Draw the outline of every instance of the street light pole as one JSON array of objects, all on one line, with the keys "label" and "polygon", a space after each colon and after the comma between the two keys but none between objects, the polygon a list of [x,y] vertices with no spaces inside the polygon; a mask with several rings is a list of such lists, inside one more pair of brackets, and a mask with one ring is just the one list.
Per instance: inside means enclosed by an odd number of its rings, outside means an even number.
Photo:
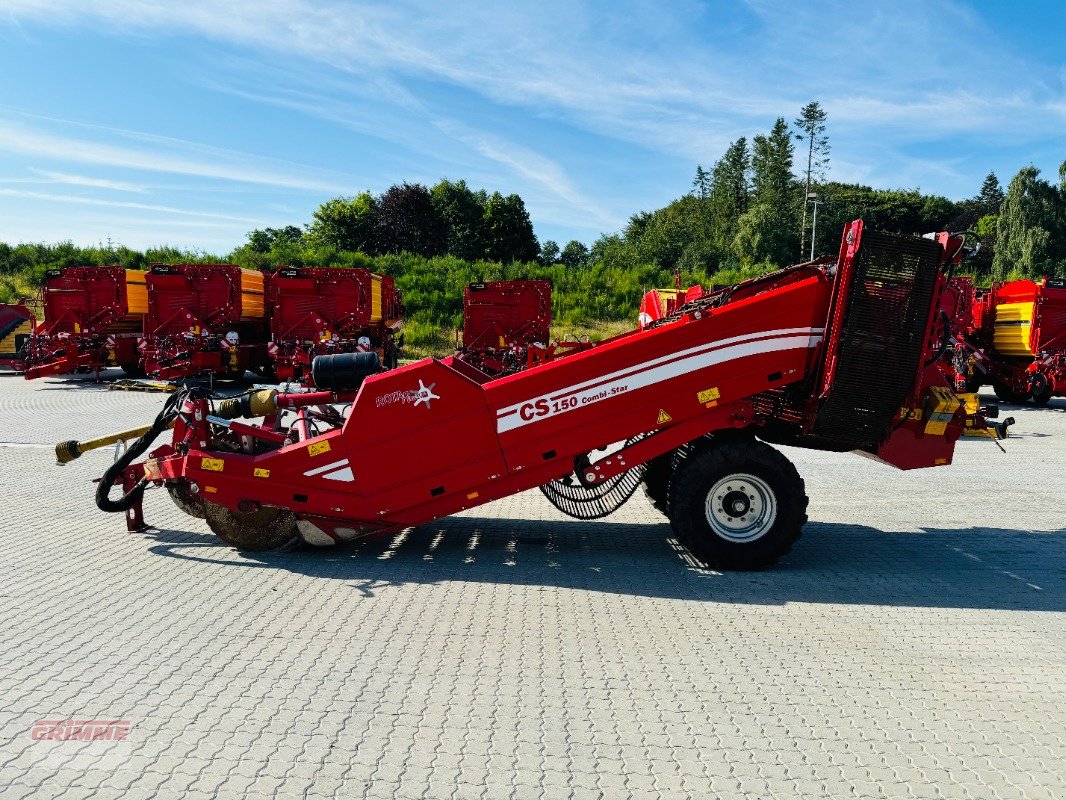
[{"label": "street light pole", "polygon": [[816,233],[817,219],[817,209],[820,201],[816,192],[809,192],[806,197],[807,202],[813,203],[812,239],[811,241],[810,256],[809,260],[814,261]]}]

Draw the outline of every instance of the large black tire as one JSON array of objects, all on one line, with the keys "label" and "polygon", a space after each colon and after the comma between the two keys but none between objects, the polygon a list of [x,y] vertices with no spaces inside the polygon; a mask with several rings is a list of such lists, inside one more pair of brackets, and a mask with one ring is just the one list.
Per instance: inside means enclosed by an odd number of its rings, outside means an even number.
[{"label": "large black tire", "polygon": [[669,517],[668,503],[669,487],[675,456],[675,451],[670,451],[649,461],[643,479],[643,486],[645,494],[653,506],[665,515]]},{"label": "large black tire", "polygon": [[1053,388],[1050,381],[1046,375],[1040,372],[1034,372],[1029,381],[1029,400],[1038,406],[1046,406],[1052,397],[1053,393]]},{"label": "large black tire", "polygon": [[732,438],[695,448],[676,464],[670,485],[669,516],[674,531],[693,556],[710,567],[735,570],[758,569],[771,565],[788,552],[801,535],[806,517],[807,499],[804,483],[792,463],[774,448],[756,440]]},{"label": "large black tire", "polygon": [[993,388],[996,395],[1002,402],[1016,404],[1023,404],[1027,401],[1028,397],[1026,393],[1018,392],[999,381],[993,381]]}]

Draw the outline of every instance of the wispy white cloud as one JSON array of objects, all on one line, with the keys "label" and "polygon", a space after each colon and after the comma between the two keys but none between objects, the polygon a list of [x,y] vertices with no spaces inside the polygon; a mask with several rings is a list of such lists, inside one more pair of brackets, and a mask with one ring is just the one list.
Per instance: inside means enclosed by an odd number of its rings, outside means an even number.
[{"label": "wispy white cloud", "polygon": [[42,176],[49,183],[89,187],[123,192],[142,193],[146,191],[146,187],[131,183],[64,173],[30,167],[30,171]]},{"label": "wispy white cloud", "polygon": [[65,195],[16,189],[0,188],[0,196],[5,196],[81,205],[131,209],[207,219],[223,220],[245,224],[254,224],[259,221],[253,218],[211,212],[194,211],[171,206],[133,202],[108,200],[78,195]]},{"label": "wispy white cloud", "polygon": [[[323,170],[308,167],[283,171],[277,170],[276,160],[259,158],[235,151],[205,146],[198,143],[133,131],[109,129],[113,134],[151,144],[151,148],[110,143],[83,137],[73,137],[54,133],[39,125],[31,127],[8,120],[0,121],[0,151],[42,158],[62,162],[101,165],[148,172],[167,173],[311,191],[339,192],[344,188]],[[100,127],[63,120],[61,125],[94,128]]]}]

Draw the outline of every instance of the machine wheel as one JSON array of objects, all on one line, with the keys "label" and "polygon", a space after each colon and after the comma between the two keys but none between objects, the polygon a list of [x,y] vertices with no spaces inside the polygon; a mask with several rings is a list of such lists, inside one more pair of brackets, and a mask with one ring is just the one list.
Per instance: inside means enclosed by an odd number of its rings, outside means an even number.
[{"label": "machine wheel", "polygon": [[130,378],[144,378],[146,374],[142,367],[137,362],[132,362],[130,363],[119,365],[125,375]]},{"label": "machine wheel", "polygon": [[647,467],[643,480],[643,488],[645,494],[654,507],[665,515],[669,517],[669,508],[668,501],[670,480],[673,469],[675,457],[675,451],[670,451],[647,462]]},{"label": "machine wheel", "polygon": [[256,552],[293,549],[300,541],[295,516],[291,511],[267,506],[251,513],[239,513],[217,504],[204,501],[205,518],[210,529],[225,542],[240,550]]},{"label": "machine wheel", "polygon": [[1017,404],[1024,404],[1028,398],[1026,393],[1017,392],[1002,382],[994,381],[993,388],[996,395],[1002,402]]},{"label": "machine wheel", "polygon": [[167,482],[166,487],[171,499],[178,508],[188,515],[201,519],[205,519],[205,501],[198,495],[193,494],[189,491],[187,481],[183,480]]},{"label": "machine wheel", "polygon": [[1040,372],[1034,372],[1029,381],[1029,400],[1036,405],[1041,406],[1047,405],[1051,398],[1053,393],[1053,388],[1047,376]]},{"label": "machine wheel", "polygon": [[806,518],[807,499],[804,483],[792,463],[779,452],[766,444],[753,440],[732,439],[696,449],[677,464],[670,488],[670,520],[674,531],[695,557],[709,566],[728,569],[756,569],[771,565],[790,550],[793,543],[800,537]]}]

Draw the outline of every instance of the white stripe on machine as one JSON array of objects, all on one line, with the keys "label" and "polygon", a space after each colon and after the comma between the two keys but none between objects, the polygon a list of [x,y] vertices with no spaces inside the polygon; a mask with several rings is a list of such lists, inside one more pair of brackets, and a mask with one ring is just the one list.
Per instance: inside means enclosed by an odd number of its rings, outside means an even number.
[{"label": "white stripe on machine", "polygon": [[822,340],[823,329],[803,328],[767,331],[692,348],[651,361],[635,369],[630,367],[572,387],[556,390],[533,399],[501,409],[498,413],[497,431],[501,433],[605,400],[618,395],[666,381],[676,377],[729,361],[753,355],[795,349],[810,349]]}]

